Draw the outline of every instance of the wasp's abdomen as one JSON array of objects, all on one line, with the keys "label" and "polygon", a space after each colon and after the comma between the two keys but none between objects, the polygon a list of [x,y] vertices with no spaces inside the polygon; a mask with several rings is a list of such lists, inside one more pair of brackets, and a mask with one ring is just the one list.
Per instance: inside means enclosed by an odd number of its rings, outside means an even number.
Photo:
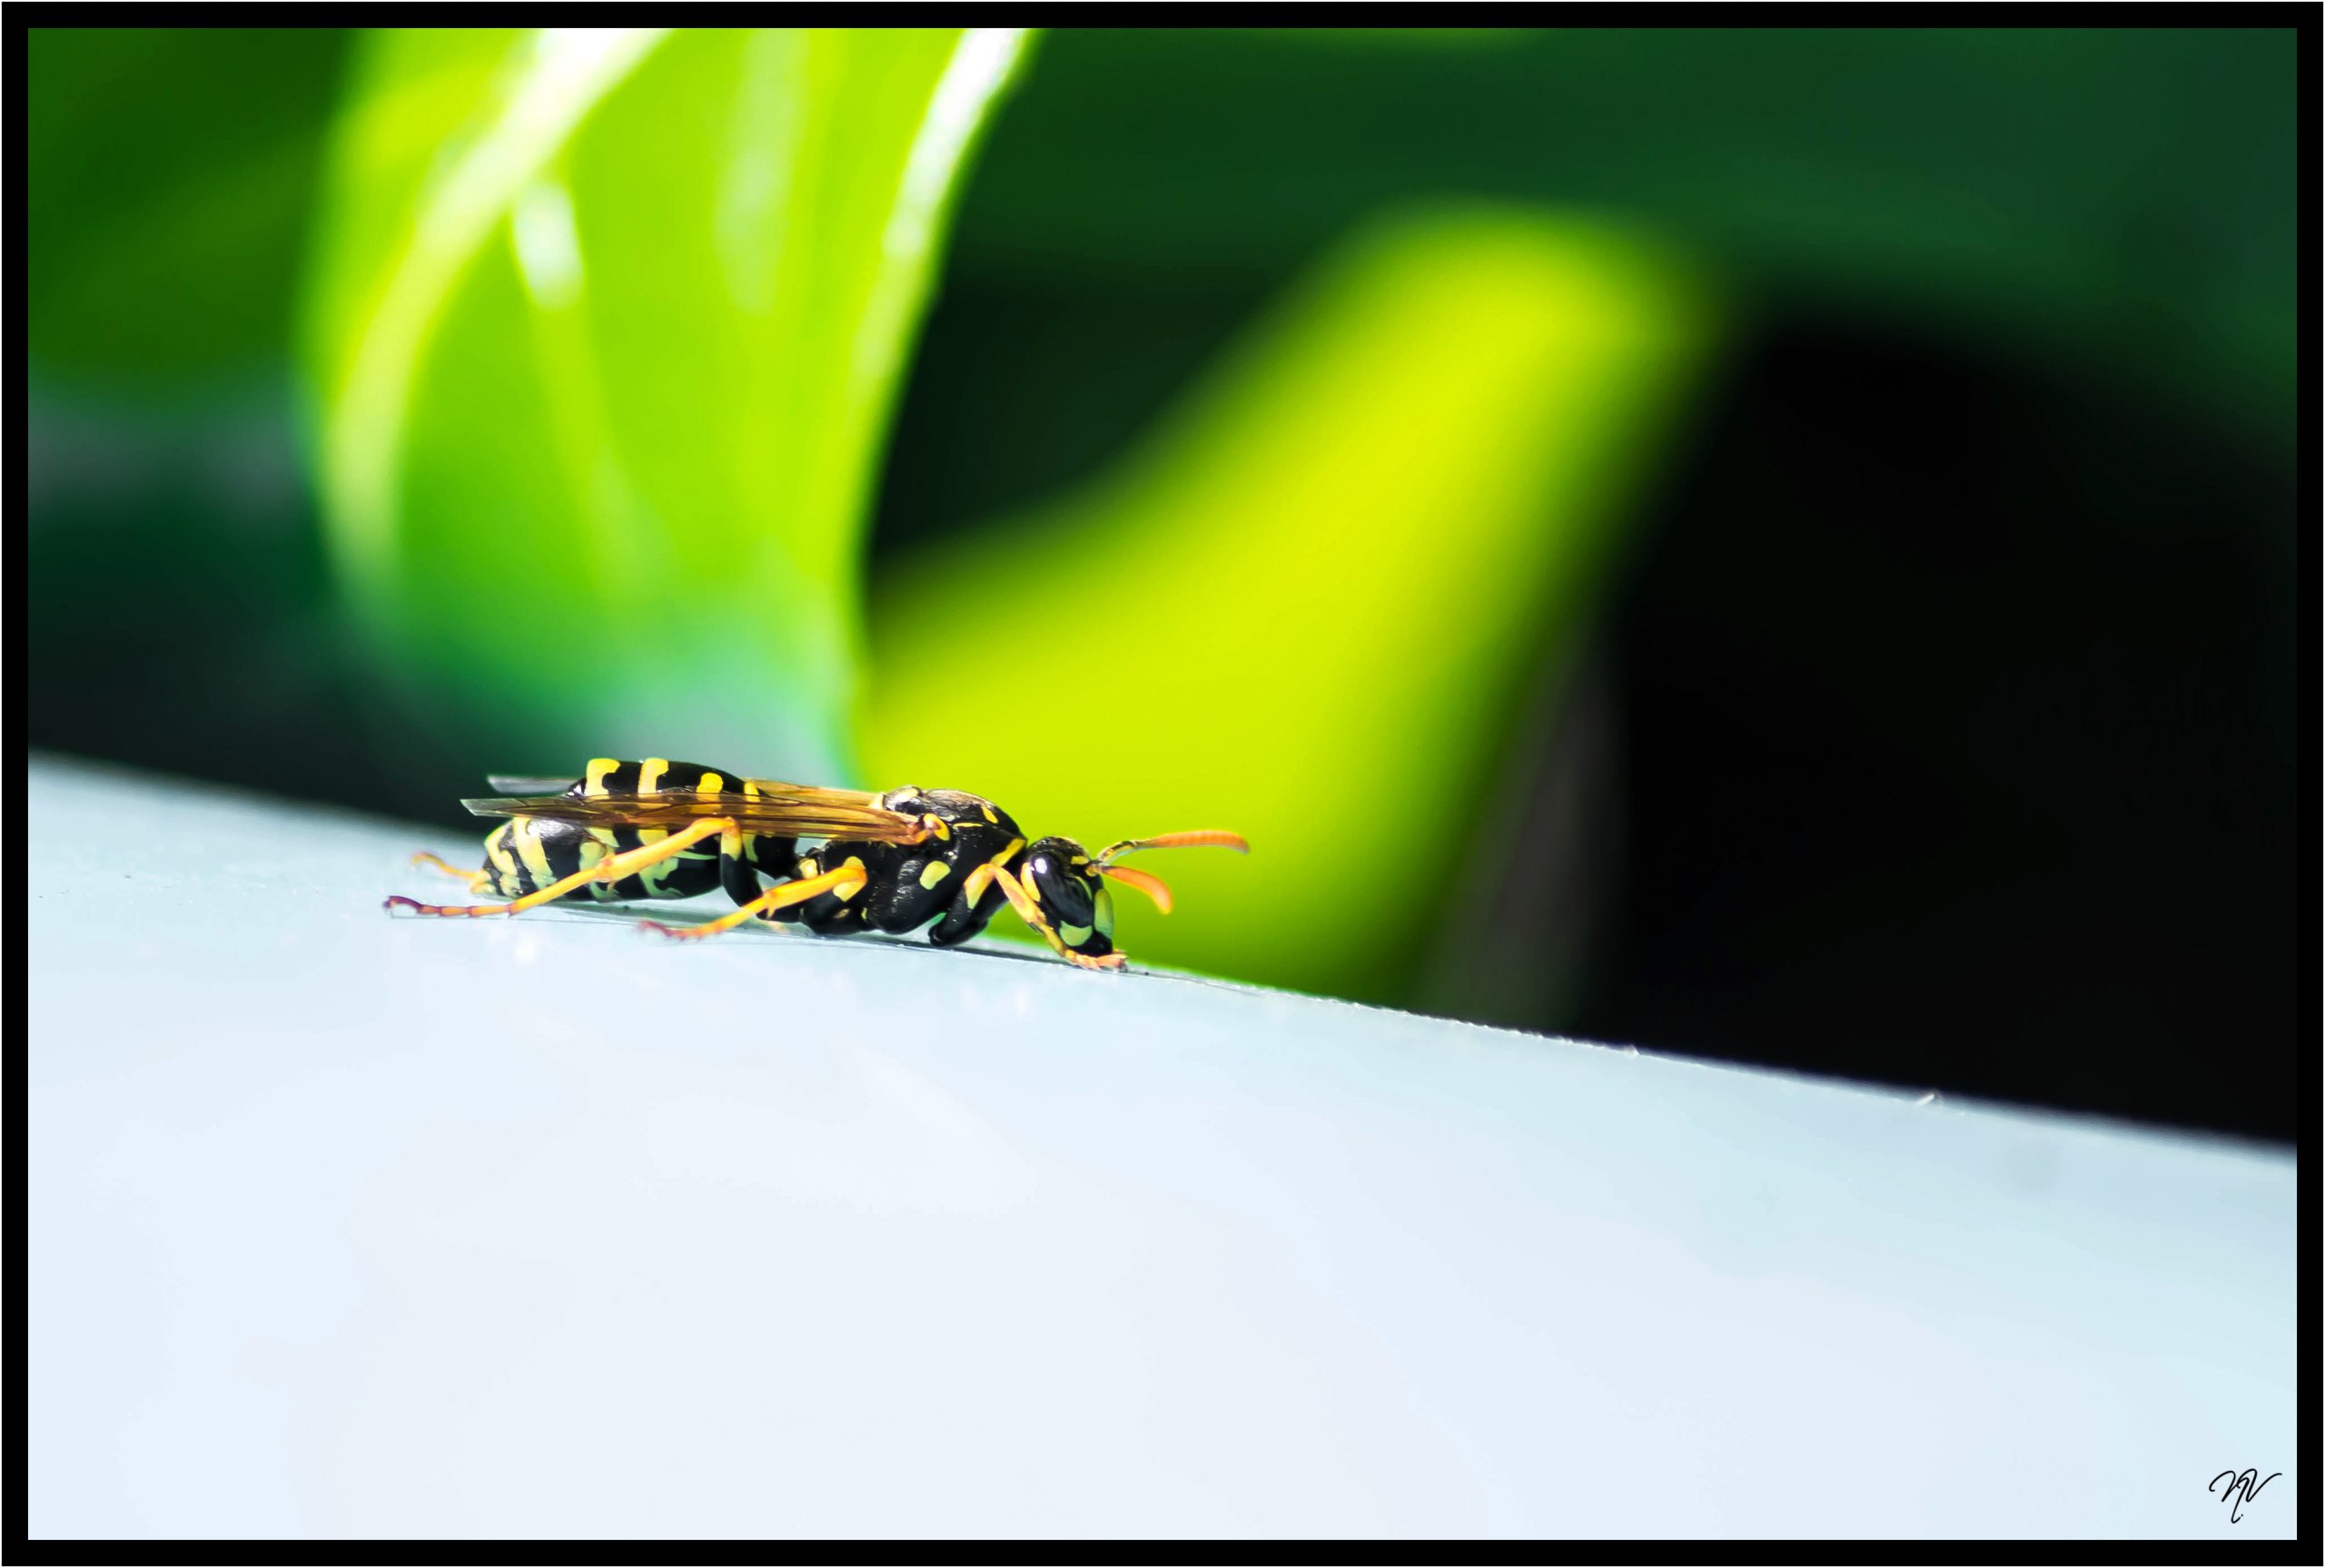
[{"label": "wasp's abdomen", "polygon": [[[513,900],[532,893],[619,853],[666,839],[672,830],[661,827],[592,826],[519,815],[500,825],[486,839],[487,868],[500,896]],[[638,873],[611,883],[592,882],[563,896],[565,901],[605,902],[692,898],[721,886],[717,843],[708,839]],[[721,793],[740,784],[739,775],[698,764],[656,758],[638,761],[596,759],[567,792],[571,794]],[[792,858],[793,840],[754,834],[744,841],[747,859],[777,869]]]}]

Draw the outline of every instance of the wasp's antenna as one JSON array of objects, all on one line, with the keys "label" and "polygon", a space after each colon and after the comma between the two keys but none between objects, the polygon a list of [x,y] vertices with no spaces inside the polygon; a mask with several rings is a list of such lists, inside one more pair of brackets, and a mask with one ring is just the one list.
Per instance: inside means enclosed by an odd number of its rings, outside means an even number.
[{"label": "wasp's antenna", "polygon": [[1096,862],[1096,868],[1103,876],[1135,888],[1148,895],[1162,913],[1169,914],[1172,908],[1172,896],[1167,884],[1160,878],[1151,873],[1133,868],[1111,865]]},{"label": "wasp's antenna", "polygon": [[1241,834],[1219,830],[1199,830],[1120,842],[1109,846],[1096,859],[1096,863],[1103,871],[1118,856],[1135,851],[1160,848],[1209,846],[1227,847],[1242,853],[1251,853],[1249,843]]},{"label": "wasp's antenna", "polygon": [[1161,848],[1206,846],[1228,847],[1248,854],[1250,844],[1242,835],[1220,830],[1199,830],[1115,843],[1095,858],[1093,867],[1101,874],[1145,892],[1163,913],[1171,912],[1173,899],[1166,883],[1151,873],[1112,864],[1117,857],[1135,851]]}]

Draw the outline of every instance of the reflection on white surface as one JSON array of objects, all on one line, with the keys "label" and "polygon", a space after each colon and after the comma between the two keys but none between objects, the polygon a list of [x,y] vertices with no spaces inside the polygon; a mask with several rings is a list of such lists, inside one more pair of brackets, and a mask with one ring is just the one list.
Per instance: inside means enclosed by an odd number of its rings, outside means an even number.
[{"label": "reflection on white surface", "polygon": [[[623,918],[549,911],[509,922],[391,921],[379,899],[423,883],[396,829],[37,763],[29,774],[30,1529],[33,1534],[1876,1534],[2290,1536],[2297,1511],[2292,1156],[1758,1075],[1237,988],[863,941],[755,932],[700,946],[651,942]],[[2249,1465],[2284,1473],[2231,1524],[2211,1478]],[[134,842],[87,824],[134,820]]]}]

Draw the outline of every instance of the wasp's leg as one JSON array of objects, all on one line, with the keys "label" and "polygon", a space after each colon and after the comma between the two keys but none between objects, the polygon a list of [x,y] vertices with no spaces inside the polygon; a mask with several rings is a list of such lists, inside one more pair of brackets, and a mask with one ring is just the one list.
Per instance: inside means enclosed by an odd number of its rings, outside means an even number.
[{"label": "wasp's leg", "polygon": [[1007,870],[997,865],[993,868],[993,876],[999,883],[1011,905],[1026,924],[1031,927],[1062,957],[1079,967],[1110,969],[1123,967],[1126,956],[1119,951],[1097,957],[1082,954],[1068,947],[1033,899],[1028,896],[1016,878]]},{"label": "wasp's leg", "polygon": [[810,900],[798,922],[816,936],[844,936],[864,934],[871,930],[864,906],[848,899],[841,899],[827,893]]},{"label": "wasp's leg", "polygon": [[467,883],[471,892],[480,892],[492,884],[492,874],[489,869],[463,871],[429,852],[420,852],[411,857],[411,864],[427,865]]},{"label": "wasp's leg", "polygon": [[729,913],[698,926],[675,927],[654,922],[644,922],[648,929],[676,938],[701,938],[715,935],[760,915],[809,900],[826,892],[846,888],[850,893],[861,888],[866,876],[860,865],[852,865],[806,879],[782,883]]},{"label": "wasp's leg", "polygon": [[707,837],[738,833],[737,824],[727,819],[706,819],[657,842],[602,860],[548,886],[507,903],[464,906],[433,906],[397,895],[385,901],[385,908],[408,908],[422,915],[473,917],[516,913],[552,901],[595,882],[613,883],[677,855]]},{"label": "wasp's leg", "polygon": [[1014,842],[1001,854],[973,867],[941,919],[928,932],[928,941],[935,945],[946,946],[966,942],[984,930],[1006,897],[994,874],[1024,847],[1021,840]]},{"label": "wasp's leg", "polygon": [[878,886],[894,870],[888,846],[849,843],[826,845],[797,862],[796,876],[803,881],[821,876],[827,871],[853,870],[864,879],[859,883],[843,883],[804,902],[768,913],[764,918],[787,923],[799,923],[818,936],[860,935],[869,928],[866,917],[871,899],[863,893],[866,888]]},{"label": "wasp's leg", "polygon": [[755,867],[745,853],[748,840],[738,831],[722,833],[719,846],[718,871],[720,885],[733,902],[739,906],[751,902],[763,892]]},{"label": "wasp's leg", "polygon": [[779,835],[737,833],[731,837],[721,835],[719,871],[721,886],[737,906],[753,902],[764,890],[759,881],[759,871],[766,868],[770,875],[780,875],[780,868],[790,863],[795,854],[796,840]]}]

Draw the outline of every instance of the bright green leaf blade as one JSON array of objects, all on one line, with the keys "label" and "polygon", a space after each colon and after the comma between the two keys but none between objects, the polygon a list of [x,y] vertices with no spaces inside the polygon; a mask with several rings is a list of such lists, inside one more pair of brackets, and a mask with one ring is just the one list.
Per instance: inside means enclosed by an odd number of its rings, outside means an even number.
[{"label": "bright green leaf blade", "polygon": [[1395,982],[1405,947],[1431,917],[1472,832],[1505,718],[1540,657],[1562,656],[1589,619],[1610,547],[1633,510],[1638,470],[1701,370],[1713,314],[1697,283],[1664,256],[1620,234],[1507,209],[1417,216],[1360,238],[1235,354],[1149,445],[1112,477],[1044,514],[933,547],[880,586],[865,749],[878,780],[968,788],[1003,801],[1029,832],[1078,833],[1090,843],[1199,827],[1240,830],[1253,843],[1248,860],[1209,848],[1155,853],[1138,862],[1174,884],[1179,911],[1166,921],[1128,898],[1117,940],[1134,957],[1342,994],[1378,996]]},{"label": "bright green leaf blade", "polygon": [[493,766],[553,768],[604,753],[697,756],[727,766],[831,775],[845,765],[844,722],[857,661],[857,566],[869,480],[967,147],[1023,47],[1014,30],[595,31],[397,32],[372,39],[332,152],[329,212],[310,288],[308,360],[321,402],[316,446],[331,543],[354,603],[420,695],[470,735],[493,736]]}]

